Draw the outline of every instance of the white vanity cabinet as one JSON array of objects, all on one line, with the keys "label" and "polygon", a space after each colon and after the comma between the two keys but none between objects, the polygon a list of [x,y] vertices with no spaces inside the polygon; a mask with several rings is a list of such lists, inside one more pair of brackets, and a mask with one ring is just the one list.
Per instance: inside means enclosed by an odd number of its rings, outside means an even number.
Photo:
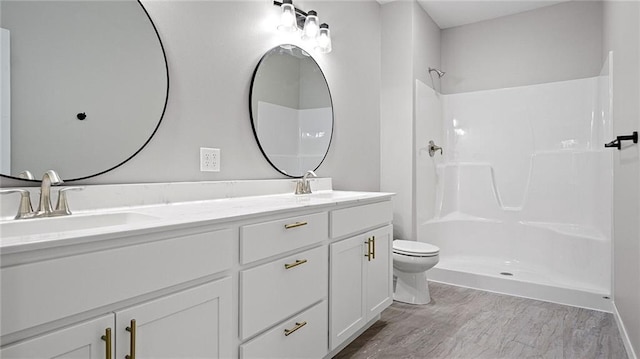
[{"label": "white vanity cabinet", "polygon": [[228,328],[232,327],[231,282],[229,277],[186,290],[135,306],[85,322],[12,345],[0,349],[0,357],[4,359],[19,358],[123,358],[127,355],[138,358],[179,357],[202,358],[227,358],[232,357],[231,334]]},{"label": "white vanity cabinet", "polygon": [[[135,239],[125,238],[118,246],[5,266],[1,270],[2,302],[1,331],[4,336],[15,336],[32,328],[41,328],[35,337],[2,346],[1,358],[42,357],[55,357],[60,354],[81,358],[107,358],[106,347],[101,338],[107,328],[111,328],[112,343],[119,343],[113,354],[122,359],[130,349],[129,344],[133,333],[126,330],[134,318],[137,323],[139,357],[156,357],[160,353],[175,353],[168,348],[177,348],[181,356],[218,358],[232,356],[231,339],[228,328],[232,323],[232,287],[230,278],[213,278],[209,283],[175,292],[168,288],[209,277],[229,269],[232,263],[233,230],[222,229],[218,230],[191,230],[156,234]],[[69,328],[53,330],[47,328],[64,326],[74,317],[106,316],[111,317],[110,322],[92,320],[73,324]],[[168,294],[151,294],[155,291],[169,291]]]},{"label": "white vanity cabinet", "polygon": [[308,196],[250,197],[198,203],[138,210],[158,217],[177,209],[176,222],[158,221],[156,226],[130,228],[73,236],[59,244],[36,245],[26,248],[2,247],[0,266],[0,358],[7,358],[187,358],[328,358],[377,319],[381,311],[391,303],[391,266],[392,208],[390,194],[347,192],[331,192]]},{"label": "white vanity cabinet", "polygon": [[[330,349],[334,350],[359,331],[392,303],[392,226],[388,224],[391,217],[391,202],[381,203],[335,211],[332,215],[333,233],[337,235],[354,232],[359,228],[381,227],[332,243],[330,247]],[[351,221],[347,220],[358,212],[357,216],[368,214]]]},{"label": "white vanity cabinet", "polygon": [[298,248],[297,252],[241,271],[240,276],[239,333],[242,341],[252,338],[240,346],[240,359],[269,357],[306,358],[322,358],[327,352],[327,339],[328,315],[327,308],[328,286],[328,212],[310,214],[243,226],[240,230],[241,250],[241,262],[254,261],[275,255],[280,256]]}]

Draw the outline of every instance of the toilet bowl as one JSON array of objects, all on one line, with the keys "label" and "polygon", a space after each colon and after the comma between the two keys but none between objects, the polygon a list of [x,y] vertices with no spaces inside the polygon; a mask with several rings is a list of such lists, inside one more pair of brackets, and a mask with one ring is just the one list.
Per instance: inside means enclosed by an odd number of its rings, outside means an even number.
[{"label": "toilet bowl", "polygon": [[412,304],[427,304],[431,300],[428,287],[426,272],[438,263],[439,259],[439,248],[433,245],[421,242],[404,240],[393,240],[393,271],[395,279],[394,292],[394,300],[401,302]]}]

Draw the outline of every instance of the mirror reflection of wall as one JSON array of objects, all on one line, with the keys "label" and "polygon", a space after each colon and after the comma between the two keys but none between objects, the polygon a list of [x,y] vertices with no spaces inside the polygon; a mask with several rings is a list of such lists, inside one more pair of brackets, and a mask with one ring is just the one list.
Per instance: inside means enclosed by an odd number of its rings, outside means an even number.
[{"label": "mirror reflection of wall", "polygon": [[294,177],[302,176],[307,170],[316,170],[326,155],[331,139],[333,123],[332,103],[327,83],[321,70],[315,61],[303,50],[292,45],[283,45],[270,50],[263,58],[257,68],[252,86],[251,109],[254,129],[261,149],[271,164],[282,173]]},{"label": "mirror reflection of wall", "polygon": [[[119,165],[141,148],[154,132],[163,113],[166,100],[168,81],[164,54],[156,32],[141,4],[136,0],[118,1],[11,1],[1,0],[0,25],[10,32],[11,45],[10,52],[11,146],[10,171],[6,171],[7,164],[2,163],[2,175],[16,176],[22,171],[29,170],[38,178],[45,170],[54,169],[66,180],[91,176]],[[86,114],[84,121],[77,118],[80,113]]]}]

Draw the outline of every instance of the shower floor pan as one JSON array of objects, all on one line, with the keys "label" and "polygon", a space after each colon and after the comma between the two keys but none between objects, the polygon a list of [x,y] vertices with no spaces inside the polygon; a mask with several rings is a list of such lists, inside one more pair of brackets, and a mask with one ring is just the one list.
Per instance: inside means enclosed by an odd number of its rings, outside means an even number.
[{"label": "shower floor pan", "polygon": [[496,261],[492,262],[484,258],[477,258],[466,256],[459,256],[451,258],[441,257],[438,265],[428,271],[428,279],[432,281],[504,294],[591,309],[606,312],[612,312],[613,308],[609,293],[598,288],[590,287],[588,283],[580,283],[570,278],[565,278],[556,274],[546,272],[543,268],[524,267],[517,264]]}]

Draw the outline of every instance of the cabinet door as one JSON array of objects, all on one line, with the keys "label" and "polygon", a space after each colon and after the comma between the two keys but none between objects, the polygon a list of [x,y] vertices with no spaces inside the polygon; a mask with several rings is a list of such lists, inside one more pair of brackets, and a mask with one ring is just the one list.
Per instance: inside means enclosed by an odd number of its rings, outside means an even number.
[{"label": "cabinet door", "polygon": [[366,307],[366,322],[372,319],[379,314],[391,304],[393,300],[392,293],[392,226],[388,226],[377,230],[366,233],[366,239],[373,238],[373,249],[375,254],[370,261],[365,261],[365,281],[366,295],[365,299]]},{"label": "cabinet door", "polygon": [[232,309],[231,300],[232,294],[231,279],[227,277],[223,279],[123,310],[116,313],[117,345],[115,358],[123,358],[133,351],[136,358],[227,358],[232,356],[231,345]]},{"label": "cabinet door", "polygon": [[365,302],[364,273],[363,261],[365,260],[365,236],[362,235],[331,244],[330,275],[330,345],[331,351],[360,329],[366,322]]},{"label": "cabinet door", "polygon": [[[99,318],[66,328],[13,345],[10,345],[0,350],[0,357],[4,359],[19,358],[89,358],[93,359],[100,358],[108,358],[107,351],[106,330],[111,329],[111,348],[110,352],[113,352],[113,343],[115,343],[114,332],[113,328],[115,323],[113,313]],[[105,336],[104,340],[101,336]]]}]

